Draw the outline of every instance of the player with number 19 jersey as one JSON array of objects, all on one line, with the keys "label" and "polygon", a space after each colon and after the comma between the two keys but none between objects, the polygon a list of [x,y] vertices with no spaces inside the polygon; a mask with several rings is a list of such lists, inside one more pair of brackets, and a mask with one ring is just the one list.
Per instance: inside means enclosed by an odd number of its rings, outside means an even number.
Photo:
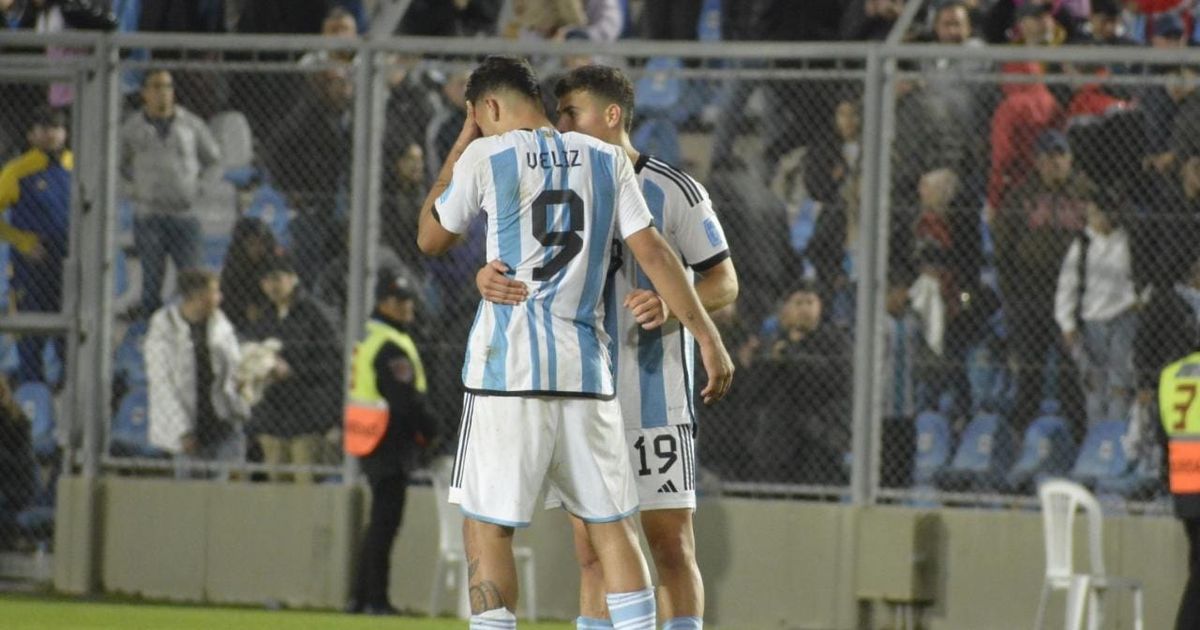
[{"label": "player with number 19 jersey", "polygon": [[[695,347],[692,335],[676,320],[672,319],[654,330],[643,330],[630,309],[621,307],[624,297],[634,289],[655,289],[622,243],[613,243],[616,257],[606,292],[605,326],[612,341],[608,351],[613,357],[622,413],[627,429],[646,429],[695,423],[694,397]],[[647,154],[641,154],[635,165],[635,172],[655,225],[684,264],[690,282],[695,272],[702,273],[730,257],[724,233],[705,188],[684,172]]]},{"label": "player with number 19 jersey", "polygon": [[629,159],[622,149],[583,134],[545,129],[519,130],[474,140],[455,164],[451,184],[435,203],[437,219],[449,231],[464,234],[473,218],[482,210],[487,218],[487,260],[501,260],[510,268],[509,277],[527,284],[530,298],[516,307],[481,301],[468,340],[462,376],[465,389],[476,394],[510,396],[559,396],[610,399],[615,395],[608,336],[603,326],[604,292],[614,238],[624,239],[651,225],[652,218]]}]

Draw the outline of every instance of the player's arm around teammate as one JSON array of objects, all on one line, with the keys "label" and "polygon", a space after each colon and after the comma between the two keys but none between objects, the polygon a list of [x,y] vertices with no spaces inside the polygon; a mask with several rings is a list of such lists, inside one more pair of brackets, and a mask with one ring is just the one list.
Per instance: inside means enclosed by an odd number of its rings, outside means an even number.
[{"label": "player's arm around teammate", "polygon": [[[620,373],[631,373],[618,388],[631,460],[644,462],[637,471],[642,523],[659,576],[658,612],[664,628],[675,630],[701,629],[704,610],[703,582],[696,562],[692,517],[695,505],[693,453],[694,433],[691,422],[677,425],[664,408],[658,412],[639,406],[640,391],[623,389],[628,383],[637,383],[642,370],[690,382],[691,362],[685,359],[682,364],[663,366],[650,360],[646,366],[620,361]],[[652,215],[673,249],[689,260],[702,277],[694,287],[705,310],[712,312],[733,303],[738,291],[736,274],[718,222],[703,187],[681,171],[635,151],[628,136],[634,99],[632,83],[617,69],[593,65],[570,72],[557,86],[559,131],[578,131],[623,148],[654,202]],[[638,337],[661,348],[644,356],[661,355],[662,337],[655,334],[629,334],[636,326],[650,332],[669,322],[671,312],[660,295],[637,279],[637,265],[621,265],[619,261],[609,272],[609,287],[623,303],[626,313],[605,312],[617,329],[616,355],[640,357]],[[605,600],[601,565],[582,521],[571,516],[581,575],[579,630],[612,628]],[[497,259],[482,268],[475,277],[482,297],[497,304],[518,305],[529,295],[524,283],[509,278],[508,267]],[[672,446],[663,466],[647,467],[638,449],[648,443],[661,444],[664,440]],[[680,412],[690,408],[690,390],[663,391]],[[690,339],[671,326],[667,331],[677,344],[691,345]]]}]

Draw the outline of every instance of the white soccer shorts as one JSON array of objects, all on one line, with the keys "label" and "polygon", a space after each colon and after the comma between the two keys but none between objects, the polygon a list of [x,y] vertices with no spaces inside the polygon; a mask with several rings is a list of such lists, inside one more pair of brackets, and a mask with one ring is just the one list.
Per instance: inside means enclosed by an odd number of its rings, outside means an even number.
[{"label": "white soccer shorts", "polygon": [[[641,511],[696,508],[695,477],[695,425],[674,425],[662,427],[630,429],[625,431],[626,444],[636,484]],[[558,496],[551,492],[547,496],[544,506],[547,510],[563,506]]]},{"label": "white soccer shorts", "polygon": [[467,393],[464,399],[463,421],[449,491],[449,501],[459,505],[466,517],[499,525],[518,527],[528,526],[540,497],[547,493],[560,497],[564,508],[588,522],[613,522],[634,514],[638,509],[637,491],[626,449],[623,423],[618,401],[582,398],[486,396]]}]

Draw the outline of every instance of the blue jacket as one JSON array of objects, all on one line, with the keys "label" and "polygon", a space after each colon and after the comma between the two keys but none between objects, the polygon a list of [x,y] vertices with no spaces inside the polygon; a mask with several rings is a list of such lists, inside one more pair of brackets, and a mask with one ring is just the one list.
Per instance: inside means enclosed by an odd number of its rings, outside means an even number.
[{"label": "blue jacket", "polygon": [[6,164],[0,172],[0,211],[7,209],[7,219],[0,222],[0,240],[12,243],[19,253],[29,254],[39,242],[48,255],[60,258],[65,256],[69,231],[71,181],[73,166],[73,155],[66,150],[57,159],[38,149],[32,149]]}]

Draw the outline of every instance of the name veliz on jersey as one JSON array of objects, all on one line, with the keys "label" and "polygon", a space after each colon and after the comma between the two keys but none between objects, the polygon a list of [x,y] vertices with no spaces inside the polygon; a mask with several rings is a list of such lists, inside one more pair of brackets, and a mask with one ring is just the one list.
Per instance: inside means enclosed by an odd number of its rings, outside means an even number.
[{"label": "name veliz on jersey", "polygon": [[525,155],[525,162],[527,166],[532,169],[536,169],[540,166],[543,169],[576,167],[581,166],[579,150],[572,149],[565,151],[535,152],[527,152]]}]

